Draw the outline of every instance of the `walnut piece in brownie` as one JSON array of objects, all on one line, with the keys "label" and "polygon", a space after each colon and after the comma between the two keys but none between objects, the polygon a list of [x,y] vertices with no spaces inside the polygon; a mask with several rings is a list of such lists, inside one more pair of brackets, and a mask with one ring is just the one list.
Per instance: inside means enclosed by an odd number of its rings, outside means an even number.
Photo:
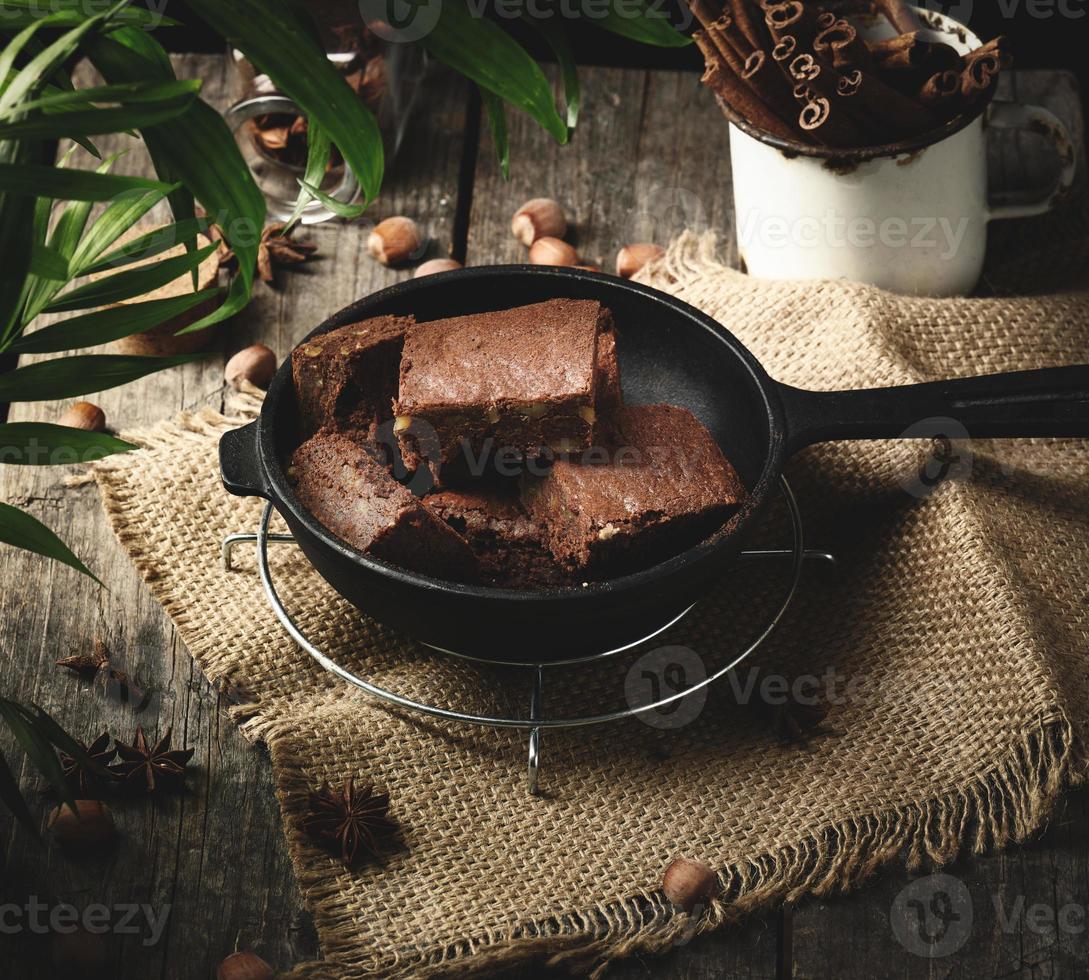
[{"label": "walnut piece in brownie", "polygon": [[464,538],[425,508],[411,492],[394,480],[384,462],[380,447],[366,440],[324,429],[299,446],[292,455],[288,473],[299,501],[322,525],[352,547],[401,566],[441,578],[459,581],[476,581],[479,577],[476,559]]},{"label": "walnut piece in brownie", "polygon": [[523,509],[515,492],[506,488],[439,492],[423,498],[423,505],[461,534],[468,542],[479,562],[482,578],[495,585],[512,588],[544,588],[571,584],[572,580],[560,563],[555,560],[544,545],[541,528]]},{"label": "walnut piece in brownie", "polygon": [[397,392],[399,365],[406,332],[414,323],[414,317],[381,316],[345,326],[320,335],[300,345],[292,352],[292,372],[302,423],[302,436],[307,438],[325,425],[361,430],[372,435],[378,425],[392,418],[392,402]]},{"label": "walnut piece in brownie", "polygon": [[471,454],[478,461],[491,449],[533,456],[543,447],[560,453],[575,452],[592,445],[599,373],[597,358],[599,331],[611,328],[611,314],[594,300],[557,299],[512,309],[455,317],[418,324],[409,331],[402,355],[395,427],[406,464],[413,469],[426,459],[432,470]]},{"label": "walnut piece in brownie", "polygon": [[586,578],[601,578],[629,573],[673,556],[715,532],[743,500],[745,487],[711,435],[687,409],[665,405],[623,406],[614,414],[615,433],[610,445],[589,450],[580,460],[558,459],[545,477],[523,477],[522,499],[529,515],[541,523],[547,545],[555,557]]}]

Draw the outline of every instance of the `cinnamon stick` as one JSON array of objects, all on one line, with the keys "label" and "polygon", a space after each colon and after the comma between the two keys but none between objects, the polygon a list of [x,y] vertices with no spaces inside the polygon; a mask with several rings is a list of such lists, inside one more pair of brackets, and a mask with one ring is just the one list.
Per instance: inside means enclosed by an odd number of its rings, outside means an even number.
[{"label": "cinnamon stick", "polygon": [[897,31],[902,34],[922,30],[924,26],[914,11],[905,0],[876,0],[877,5],[885,16]]},{"label": "cinnamon stick", "polygon": [[700,30],[693,33],[693,38],[705,58],[705,71],[701,79],[702,83],[709,87],[723,103],[755,127],[784,138],[792,138],[796,135],[792,127],[773,112],[733,70],[723,56],[720,50],[704,31]]},{"label": "cinnamon stick", "polygon": [[[745,63],[741,77],[747,82],[759,98],[780,118],[789,122],[796,117],[797,110],[792,91],[778,65],[762,50],[754,50]],[[796,138],[802,134],[796,131],[791,134]]]},{"label": "cinnamon stick", "polygon": [[951,69],[933,74],[921,87],[918,94],[918,101],[940,113],[943,117],[951,118],[959,113],[962,103],[960,98],[961,84],[961,74]]},{"label": "cinnamon stick", "polygon": [[936,127],[939,120],[929,109],[909,99],[881,81],[876,74],[856,69],[858,81],[842,83],[844,76],[829,66],[819,64],[812,55],[805,53],[796,56],[789,66],[792,75],[800,81],[806,82],[851,118],[867,136],[859,145],[901,140]]},{"label": "cinnamon stick", "polygon": [[816,15],[799,0],[785,0],[780,3],[770,4],[764,7],[765,22],[773,38],[778,42],[785,36],[793,36],[799,50],[806,50],[812,47],[813,42],[820,30]]},{"label": "cinnamon stick", "polygon": [[876,67],[884,71],[916,69],[928,69],[931,73],[943,70],[955,70],[961,66],[961,56],[952,46],[939,42],[926,41],[916,31],[891,38],[865,43]]},{"label": "cinnamon stick", "polygon": [[752,0],[728,0],[728,11],[738,28],[754,50],[759,49],[766,50],[770,47],[771,39],[764,24],[763,16],[755,6]]},{"label": "cinnamon stick", "polygon": [[862,145],[861,135],[849,119],[834,111],[828,97],[816,96],[803,103],[798,119],[798,126],[812,138],[823,145],[835,147],[849,147]]},{"label": "cinnamon stick", "polygon": [[964,67],[961,73],[961,97],[970,103],[988,95],[996,84],[1000,72],[1012,64],[1012,56],[1004,37],[999,37],[966,54],[964,58]]},{"label": "cinnamon stick", "polygon": [[853,25],[843,19],[838,19],[823,30],[814,38],[813,47],[815,53],[838,69],[853,68],[872,68],[872,59],[869,49],[859,36]]}]

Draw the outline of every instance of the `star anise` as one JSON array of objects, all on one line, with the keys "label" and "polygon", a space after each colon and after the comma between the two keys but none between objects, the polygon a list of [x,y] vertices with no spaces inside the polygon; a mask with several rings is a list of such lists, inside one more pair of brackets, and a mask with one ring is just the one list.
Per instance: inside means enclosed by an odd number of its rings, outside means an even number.
[{"label": "star anise", "polygon": [[[65,779],[81,798],[93,798],[95,792],[101,784],[103,778],[92,772],[88,772],[75,758],[60,749],[59,757]],[[104,732],[89,745],[79,743],[91,760],[105,767],[113,760],[116,754],[116,748],[110,748],[111,737],[108,732]]]},{"label": "star anise", "polygon": [[126,786],[151,793],[159,789],[179,785],[184,778],[185,769],[195,750],[191,749],[170,750],[172,729],[168,728],[161,740],[151,747],[141,726],[137,726],[134,742],[131,746],[118,742],[115,749],[122,761],[110,767],[111,771],[121,778]]},{"label": "star anise", "polygon": [[371,785],[367,784],[356,790],[353,777],[348,777],[340,790],[334,790],[325,782],[318,792],[309,794],[309,812],[303,821],[303,827],[314,841],[341,859],[346,866],[353,868],[365,856],[378,857],[383,841],[392,838],[398,831],[397,823],[388,816],[389,794],[375,794]]},{"label": "star anise", "polygon": [[[258,248],[257,265],[258,273],[264,281],[270,283],[274,281],[274,265],[293,265],[303,263],[318,250],[316,243],[295,241],[289,233],[284,235],[285,223],[273,223],[263,230]],[[213,224],[209,230],[211,237],[219,242],[220,258],[222,265],[236,262],[236,256],[226,241],[220,228]]]},{"label": "star anise", "polygon": [[829,711],[826,706],[818,704],[805,704],[792,701],[772,706],[772,728],[783,743],[808,744],[809,735],[835,734],[832,730],[825,727],[823,723]]},{"label": "star anise", "polygon": [[100,638],[96,637],[93,643],[93,650],[89,653],[79,653],[56,661],[57,666],[68,669],[85,680],[91,680],[105,666],[109,664],[109,651],[105,644]]},{"label": "star anise", "polygon": [[784,744],[808,745],[809,737],[817,735],[832,735],[840,733],[823,725],[829,712],[828,706],[814,697],[801,698],[795,694],[795,684],[789,684],[784,694],[776,696],[774,701],[759,695],[756,704],[770,721],[771,728]]},{"label": "star anise", "polygon": [[119,701],[137,706],[145,704],[145,693],[129,676],[125,671],[112,666],[109,651],[102,639],[95,637],[93,649],[90,653],[81,653],[56,661],[57,665],[71,671],[84,680],[93,680],[100,686],[103,693]]}]

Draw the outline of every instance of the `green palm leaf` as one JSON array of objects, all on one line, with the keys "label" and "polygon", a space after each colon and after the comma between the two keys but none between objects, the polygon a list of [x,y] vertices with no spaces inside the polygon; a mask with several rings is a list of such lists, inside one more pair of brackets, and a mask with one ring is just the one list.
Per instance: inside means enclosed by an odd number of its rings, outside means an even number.
[{"label": "green palm leaf", "polygon": [[196,234],[208,234],[208,222],[203,218],[194,218],[157,228],[128,241],[116,249],[96,259],[90,264],[80,268],[80,275],[89,275],[108,270],[150,258],[169,250],[187,241],[192,241]]},{"label": "green palm leaf", "polygon": [[473,16],[462,2],[444,2],[436,26],[420,43],[438,59],[505,101],[527,112],[560,144],[568,140],[568,129],[564,120],[559,116],[548,80],[540,67],[521,46],[493,22]]},{"label": "green palm leaf", "polygon": [[[306,110],[308,117],[319,124],[336,146],[359,182],[367,204],[376,196],[382,181],[384,162],[382,139],[376,119],[333,67],[323,51],[314,41],[308,26],[300,20],[290,4],[270,4],[261,0],[190,0],[190,6],[231,44],[242,50],[287,95]],[[291,44],[283,43],[289,36]]]},{"label": "green palm leaf", "polygon": [[213,243],[195,252],[165,259],[147,266],[120,272],[76,288],[52,300],[46,307],[46,312],[61,312],[99,307],[121,302],[156,290],[172,282],[200,265],[219,246]]},{"label": "green palm leaf", "polygon": [[0,167],[0,191],[16,195],[34,198],[44,196],[65,200],[94,201],[107,201],[124,192],[135,189],[170,191],[176,186],[145,178],[113,175],[45,165],[2,163]]},{"label": "green palm leaf", "polygon": [[14,353],[54,353],[99,345],[151,329],[182,315],[220,294],[221,290],[214,288],[190,294],[111,307],[63,320],[17,338],[8,349]]},{"label": "green palm leaf", "polygon": [[[193,198],[199,199],[213,222],[220,226],[239,263],[239,273],[233,281],[224,303],[191,329],[201,329],[228,318],[246,305],[252,290],[258,245],[266,214],[266,204],[223,118],[211,107],[197,99],[184,114],[165,124],[147,127],[141,131],[160,177],[185,183],[168,197],[177,221],[194,218]],[[110,84],[175,77],[165,50],[144,31],[125,26],[108,34],[91,38],[85,48],[98,69]]]},{"label": "green palm leaf", "polygon": [[485,89],[479,89],[482,103],[487,115],[494,148],[496,152],[497,160],[504,180],[510,180],[510,157],[509,136],[504,103],[497,95]]},{"label": "green palm leaf", "polygon": [[[135,190],[121,195],[110,204],[95,221],[70,255],[70,274],[72,278],[87,274],[104,252],[166,196],[166,192],[162,190],[147,191]],[[151,233],[169,236],[171,232],[166,229],[159,229]],[[178,239],[171,242],[170,248],[180,243]]]},{"label": "green palm leaf", "polygon": [[608,0],[608,6],[603,9],[600,0],[576,0],[585,20],[607,31],[640,43],[661,47],[683,47],[691,44],[692,40],[672,27],[666,14],[656,5],[652,7],[643,0]]},{"label": "green palm leaf", "polygon": [[[20,422],[16,423],[0,423],[0,463],[20,465],[68,465],[76,463],[85,463],[118,453],[131,451],[139,447],[101,432],[93,432],[50,423]],[[64,454],[64,458],[59,458],[58,454]]]},{"label": "green palm leaf", "polygon": [[61,562],[92,578],[101,586],[100,580],[79,560],[56,534],[32,516],[6,503],[0,503],[0,543],[5,543]]},{"label": "green palm leaf", "polygon": [[25,716],[16,703],[6,699],[0,699],[0,720],[4,721],[31,761],[48,782],[57,795],[74,810],[75,806],[74,796],[64,777],[63,769],[52,745],[32,721]]},{"label": "green palm leaf", "polygon": [[[0,0],[3,24],[8,28],[21,28],[33,25],[42,19],[42,0]],[[111,21],[121,24],[142,25],[153,27],[164,27],[179,26],[179,22],[139,6],[134,6],[115,12]],[[81,24],[89,18],[87,0],[50,0],[54,26],[68,26]]]},{"label": "green palm leaf", "polygon": [[0,401],[43,401],[74,397],[123,385],[157,371],[189,362],[205,355],[196,354],[155,357],[112,355],[79,355],[55,359],[18,368],[0,376]]},{"label": "green palm leaf", "polygon": [[17,780],[0,752],[0,800],[9,810],[26,831],[37,838],[39,834],[37,825],[32,816],[20,791]]}]

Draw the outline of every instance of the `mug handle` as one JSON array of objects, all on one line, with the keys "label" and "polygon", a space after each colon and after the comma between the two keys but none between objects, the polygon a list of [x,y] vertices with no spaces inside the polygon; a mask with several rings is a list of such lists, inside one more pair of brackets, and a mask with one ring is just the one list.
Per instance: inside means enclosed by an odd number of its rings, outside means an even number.
[{"label": "mug handle", "polygon": [[988,220],[1037,216],[1050,211],[1070,190],[1074,182],[1076,163],[1074,145],[1066,125],[1051,112],[1041,107],[1000,100],[994,100],[989,108],[988,125],[995,128],[1027,130],[1042,136],[1056,149],[1061,165],[1060,172],[1052,187],[1041,194],[1030,189],[1012,190],[991,194],[988,203]]}]

